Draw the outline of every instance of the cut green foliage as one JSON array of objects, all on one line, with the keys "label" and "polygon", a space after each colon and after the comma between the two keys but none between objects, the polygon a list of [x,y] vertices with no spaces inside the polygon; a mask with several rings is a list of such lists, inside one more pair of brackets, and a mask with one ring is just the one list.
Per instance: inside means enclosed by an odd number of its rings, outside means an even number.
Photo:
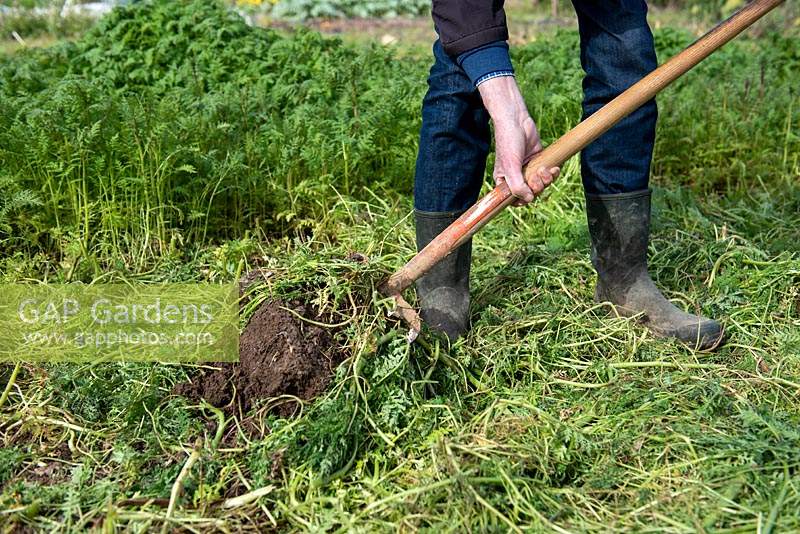
[{"label": "cut green foliage", "polygon": [[[301,299],[320,313],[347,359],[336,369],[329,391],[292,419],[275,416],[266,400],[247,413],[225,412],[175,396],[172,389],[197,371],[191,366],[142,364],[0,366],[0,390],[9,392],[0,408],[0,522],[12,529],[72,532],[91,530],[295,531],[598,532],[790,532],[800,530],[800,100],[794,80],[798,59],[795,34],[769,34],[737,40],[659,96],[660,122],[654,166],[654,219],[649,268],[668,298],[687,309],[723,319],[729,343],[716,353],[698,353],[653,335],[632,320],[616,317],[592,302],[593,281],[577,157],[566,163],[561,178],[536,205],[503,213],[474,238],[472,333],[451,347],[427,334],[410,346],[376,286],[415,253],[410,200],[420,105],[430,58],[396,54],[378,47],[355,48],[306,31],[284,34],[252,28],[217,4],[198,2],[144,2],[116,11],[76,43],[23,52],[0,62],[0,281],[230,281],[255,268],[263,273],[242,320],[266,299]],[[512,51],[522,91],[547,143],[580,120],[581,76],[576,32],[562,30]],[[664,61],[692,40],[689,33],[664,27],[656,31],[658,53]],[[170,497],[182,490],[167,518]]]}]

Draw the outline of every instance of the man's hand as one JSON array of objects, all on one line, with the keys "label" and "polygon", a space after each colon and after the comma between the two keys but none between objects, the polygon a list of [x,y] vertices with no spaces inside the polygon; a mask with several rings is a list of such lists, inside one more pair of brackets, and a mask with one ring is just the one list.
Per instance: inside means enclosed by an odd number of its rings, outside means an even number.
[{"label": "man's hand", "polygon": [[547,169],[540,166],[530,185],[525,182],[522,171],[522,166],[543,149],[536,126],[529,114],[514,77],[506,76],[488,80],[480,84],[478,88],[484,104],[494,122],[496,154],[493,176],[496,184],[505,181],[516,200],[513,205],[520,206],[529,203],[549,185],[553,182],[560,172],[560,168],[554,167]]}]

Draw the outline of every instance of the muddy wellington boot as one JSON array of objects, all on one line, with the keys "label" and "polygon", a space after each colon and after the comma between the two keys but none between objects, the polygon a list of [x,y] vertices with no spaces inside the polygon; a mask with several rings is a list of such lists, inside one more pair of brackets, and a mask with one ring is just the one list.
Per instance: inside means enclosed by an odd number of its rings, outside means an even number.
[{"label": "muddy wellington boot", "polygon": [[653,283],[647,268],[647,253],[649,237],[651,191],[644,190],[630,193],[603,195],[586,195],[588,224],[592,243],[592,262],[598,274],[595,301],[612,303],[620,315],[631,316],[642,314],[641,321],[658,336],[672,337],[698,349],[713,348],[721,342],[723,334],[722,326],[716,321],[684,312],[667,300]]},{"label": "muddy wellington boot", "polygon": [[[452,341],[464,334],[469,328],[469,281],[471,257],[471,239],[449,255],[415,283],[423,321],[435,330],[442,332]],[[415,211],[417,249],[421,250],[447,227],[459,217],[460,213],[448,212],[447,213]]]}]

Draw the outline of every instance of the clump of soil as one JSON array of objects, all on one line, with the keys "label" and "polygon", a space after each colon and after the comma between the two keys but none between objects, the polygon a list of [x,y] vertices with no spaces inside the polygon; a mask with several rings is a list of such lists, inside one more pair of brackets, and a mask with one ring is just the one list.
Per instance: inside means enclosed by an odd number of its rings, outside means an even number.
[{"label": "clump of soil", "polygon": [[[212,405],[233,413],[237,407],[244,412],[254,405],[257,400],[284,395],[291,395],[304,400],[309,400],[319,395],[327,388],[336,367],[344,358],[343,351],[337,347],[330,330],[302,320],[298,316],[321,322],[311,308],[298,301],[287,303],[280,301],[267,301],[254,313],[240,338],[240,362],[221,364],[219,369],[202,372],[189,381],[176,386],[175,392],[193,400],[204,399]],[[274,411],[283,416],[290,416],[297,408],[297,402],[287,401],[276,406]],[[295,315],[286,309],[294,310]]]}]

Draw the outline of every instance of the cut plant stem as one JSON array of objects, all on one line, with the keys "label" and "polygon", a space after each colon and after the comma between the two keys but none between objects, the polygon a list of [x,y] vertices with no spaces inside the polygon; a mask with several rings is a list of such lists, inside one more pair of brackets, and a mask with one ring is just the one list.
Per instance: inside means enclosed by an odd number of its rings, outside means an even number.
[{"label": "cut plant stem", "polygon": [[21,367],[21,363],[18,362],[13,369],[6,385],[3,392],[0,396],[0,407],[1,409],[8,398],[11,390],[16,382],[16,379]]}]

